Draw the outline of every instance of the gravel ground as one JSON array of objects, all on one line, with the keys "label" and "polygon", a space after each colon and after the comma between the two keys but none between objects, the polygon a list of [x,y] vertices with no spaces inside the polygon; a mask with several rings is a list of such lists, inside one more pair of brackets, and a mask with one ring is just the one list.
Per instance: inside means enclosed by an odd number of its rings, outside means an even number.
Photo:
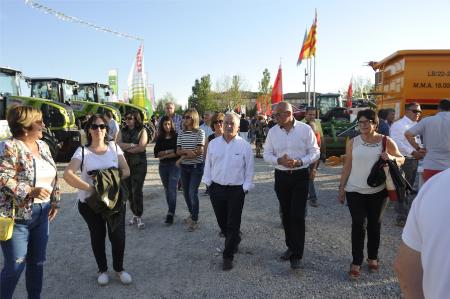
[{"label": "gravel ground", "polygon": [[[400,298],[400,290],[392,265],[401,235],[401,229],[394,225],[395,214],[391,205],[384,214],[380,252],[381,270],[376,274],[369,274],[365,264],[360,282],[350,282],[346,276],[351,260],[351,249],[350,236],[351,220],[347,207],[338,204],[336,199],[340,167],[321,167],[316,181],[316,185],[320,206],[316,208],[309,208],[306,224],[306,242],[302,269],[295,272],[290,270],[289,262],[281,262],[278,257],[286,249],[278,212],[278,203],[273,188],[273,169],[261,159],[256,159],[255,172],[255,189],[246,196],[242,220],[243,239],[232,270],[227,272],[221,270],[222,255],[219,251],[223,243],[208,196],[200,196],[200,228],[194,232],[187,232],[181,220],[188,216],[182,193],[178,192],[178,207],[174,225],[166,227],[163,223],[167,209],[163,190],[158,173],[158,161],[149,155],[148,170],[144,190],[144,221],[147,226],[145,230],[138,231],[136,227],[127,227],[125,262],[125,268],[132,276],[134,281],[130,286],[123,286],[112,274],[112,265],[109,242],[106,243],[111,280],[109,286],[101,287],[96,284],[96,264],[91,250],[87,226],[77,211],[75,190],[62,182],[63,187],[62,207],[57,219],[51,224],[51,233],[45,270],[43,298]],[[15,293],[15,298],[27,298],[23,275]],[[60,165],[61,175],[65,165]],[[151,146],[148,153],[154,152]],[[131,215],[127,211],[127,220]]]}]

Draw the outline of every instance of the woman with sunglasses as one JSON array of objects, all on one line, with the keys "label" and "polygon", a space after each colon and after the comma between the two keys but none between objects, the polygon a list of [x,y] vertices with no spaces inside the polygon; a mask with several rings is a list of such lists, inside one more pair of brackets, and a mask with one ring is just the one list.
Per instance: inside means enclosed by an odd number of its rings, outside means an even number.
[{"label": "woman with sunglasses", "polygon": [[159,122],[158,131],[158,137],[155,144],[154,151],[154,156],[160,160],[159,167],[159,174],[164,187],[165,194],[168,207],[168,211],[165,222],[168,225],[173,225],[176,206],[177,190],[177,186],[180,176],[180,169],[175,164],[178,157],[176,153],[177,147],[177,136],[172,118],[168,116],[163,116]]},{"label": "woman with sunglasses", "polygon": [[[108,142],[108,128],[106,119],[102,115],[96,114],[89,118],[86,124],[85,130],[88,142],[85,147],[78,148],[64,172],[64,178],[69,185],[75,188],[79,189],[78,196],[78,210],[87,224],[90,234],[92,248],[98,268],[98,284],[103,286],[109,283],[108,269],[105,248],[106,231],[107,231],[111,244],[113,263],[113,268],[120,280],[124,284],[130,284],[132,281],[131,275],[124,271],[123,264],[125,245],[125,208],[120,211],[119,222],[114,231],[100,213],[95,213],[93,209],[86,203],[86,198],[90,197],[95,192],[92,177],[89,175],[90,171],[112,168],[119,168],[122,180],[130,175],[130,171],[123,155],[123,151],[112,141]],[[77,170],[81,170],[81,177],[76,175]]]},{"label": "woman with sunglasses", "polygon": [[179,134],[177,140],[177,155],[182,156],[181,167],[181,180],[185,199],[190,215],[185,221],[188,226],[188,231],[195,231],[198,227],[199,204],[198,189],[203,175],[204,165],[204,156],[205,134],[203,130],[199,129],[199,117],[198,113],[194,108],[190,108],[185,113],[183,117],[183,129]]},{"label": "woman with sunglasses", "polygon": [[215,138],[222,136],[224,132],[223,124],[224,120],[224,114],[220,112],[214,114],[211,121],[212,127],[213,125],[214,132],[207,137],[207,141],[205,147],[205,152],[204,154],[206,158],[206,156],[208,144]]},{"label": "woman with sunglasses", "polygon": [[379,271],[378,251],[380,242],[381,220],[381,216],[386,205],[387,193],[385,183],[377,187],[372,187],[367,184],[367,179],[371,171],[372,166],[377,162],[380,157],[384,160],[395,160],[399,164],[403,164],[404,158],[399,151],[394,141],[386,136],[386,147],[383,152],[383,135],[377,133],[377,128],[379,121],[378,117],[374,110],[368,109],[357,112],[357,120],[361,134],[355,137],[347,142],[345,160],[340,181],[338,200],[342,204],[347,200],[352,220],[351,238],[353,259],[348,273],[350,280],[356,280],[360,278],[361,272],[361,267],[364,257],[364,242],[367,229],[368,268],[371,273]]},{"label": "woman with sunglasses", "polygon": [[130,168],[131,175],[125,181],[128,188],[130,208],[134,216],[129,220],[129,225],[137,225],[138,229],[144,229],[145,225],[141,218],[143,213],[143,187],[147,171],[147,166],[146,149],[148,138],[147,131],[143,125],[140,113],[134,110],[126,113],[125,118],[125,125],[121,130],[118,137],[119,142],[118,143],[124,153],[125,158]]},{"label": "woman with sunglasses", "polygon": [[0,215],[14,218],[15,222],[11,239],[0,242],[4,258],[3,267],[0,278],[0,298],[12,298],[15,289],[22,272],[26,266],[26,285],[28,298],[40,298],[43,281],[43,265],[46,258],[46,250],[49,234],[49,222],[55,218],[58,210],[60,197],[57,181],[57,169],[47,144],[40,140],[43,136],[44,125],[41,111],[35,108],[27,106],[15,106],[8,111],[7,121],[13,138],[0,142]]}]

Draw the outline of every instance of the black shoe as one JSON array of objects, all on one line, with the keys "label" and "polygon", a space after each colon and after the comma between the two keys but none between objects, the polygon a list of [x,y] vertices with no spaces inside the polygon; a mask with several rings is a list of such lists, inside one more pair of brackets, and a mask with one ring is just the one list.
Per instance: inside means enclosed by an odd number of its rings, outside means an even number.
[{"label": "black shoe", "polygon": [[166,218],[165,223],[168,225],[170,225],[174,223],[174,216],[172,215],[167,215]]},{"label": "black shoe", "polygon": [[223,271],[228,271],[232,269],[233,267],[233,259],[227,258],[223,258],[223,268],[222,266]]},{"label": "black shoe", "polygon": [[286,261],[290,260],[290,258],[292,254],[291,250],[289,249],[287,249],[280,257],[281,260]]},{"label": "black shoe", "polygon": [[290,263],[291,269],[296,270],[301,268],[301,259],[290,259]]}]

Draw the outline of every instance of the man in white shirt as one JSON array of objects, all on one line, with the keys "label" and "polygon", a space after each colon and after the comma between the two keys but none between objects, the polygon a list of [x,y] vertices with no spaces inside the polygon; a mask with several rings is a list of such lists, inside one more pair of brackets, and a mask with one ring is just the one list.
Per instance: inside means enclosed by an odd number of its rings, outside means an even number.
[{"label": "man in white shirt", "polygon": [[225,248],[223,252],[223,271],[231,270],[233,266],[233,258],[238,249],[241,239],[239,235],[240,230],[241,218],[245,195],[249,190],[253,188],[254,160],[251,145],[245,140],[238,136],[239,124],[239,119],[237,115],[233,113],[228,113],[224,119],[224,132],[223,136],[213,139],[209,144],[204,169],[203,181],[208,187],[213,208],[221,231],[225,236]]},{"label": "man in white shirt", "polygon": [[288,102],[281,102],[277,105],[275,115],[277,119],[277,124],[269,130],[264,147],[264,160],[270,164],[275,166],[275,189],[281,208],[283,225],[285,232],[286,244],[288,248],[281,258],[285,260],[290,259],[291,268],[295,270],[300,268],[304,250],[305,232],[305,214],[306,202],[308,197],[309,173],[309,165],[319,159],[320,151],[316,137],[311,127],[294,119],[292,107]]},{"label": "man in white shirt", "polygon": [[450,226],[450,198],[448,194],[448,185],[450,181],[450,169],[432,177],[432,178],[424,184],[412,205],[402,236],[402,241],[394,264],[403,294],[405,298],[429,298],[433,299],[448,298],[450,293],[449,279],[450,275],[450,256],[449,252],[450,244],[450,235],[447,230]]},{"label": "man in white shirt", "polygon": [[[390,129],[390,136],[396,143],[401,154],[405,157],[405,161],[401,168],[405,174],[405,178],[412,187],[414,184],[418,166],[418,160],[422,159],[424,155],[421,151],[414,149],[405,137],[405,132],[416,124],[421,114],[421,106],[417,103],[413,102],[405,105],[405,113],[404,117],[394,123]],[[408,212],[407,203],[398,201],[395,203],[395,207],[397,214],[397,225],[403,227],[405,223]],[[419,138],[417,135],[416,140],[420,143]]]}]

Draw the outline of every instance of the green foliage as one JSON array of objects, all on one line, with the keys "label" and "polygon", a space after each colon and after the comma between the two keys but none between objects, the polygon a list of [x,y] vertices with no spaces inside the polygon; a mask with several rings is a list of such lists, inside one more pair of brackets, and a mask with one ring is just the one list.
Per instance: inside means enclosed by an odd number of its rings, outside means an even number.
[{"label": "green foliage", "polygon": [[270,84],[270,73],[266,67],[263,72],[263,76],[260,82],[259,83],[259,94],[257,100],[257,101],[261,106],[263,112],[265,111],[267,106],[271,104],[271,100],[272,86],[268,85]]},{"label": "green foliage", "polygon": [[208,74],[201,77],[200,80],[196,79],[193,87],[192,88],[192,93],[188,100],[188,108],[195,108],[201,116],[205,111],[213,111],[217,109],[217,105],[213,100],[213,94],[211,90],[211,82],[210,75]]},{"label": "green foliage", "polygon": [[175,104],[175,109],[177,114],[180,109],[182,112],[182,106],[177,104],[176,101],[176,100],[172,94],[170,93],[166,93],[164,96],[157,101],[156,113],[161,116],[161,115],[165,115],[165,107],[166,103],[171,102]]}]

